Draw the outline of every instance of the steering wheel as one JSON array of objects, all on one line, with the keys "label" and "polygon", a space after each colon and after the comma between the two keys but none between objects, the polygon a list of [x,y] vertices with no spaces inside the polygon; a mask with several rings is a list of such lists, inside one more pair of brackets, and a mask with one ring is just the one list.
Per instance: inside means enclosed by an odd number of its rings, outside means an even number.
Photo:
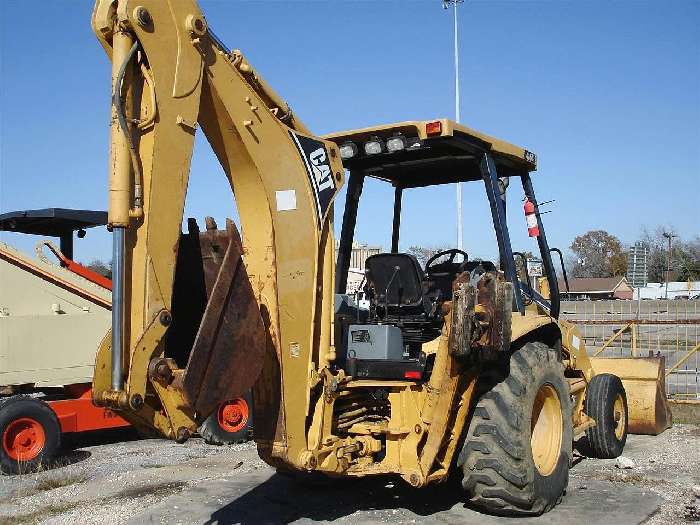
[{"label": "steering wheel", "polygon": [[[433,274],[443,272],[448,273],[458,271],[468,260],[468,254],[460,249],[448,249],[435,254],[426,262],[425,269],[426,273]],[[433,265],[435,261],[445,256],[449,256],[447,260]],[[459,263],[455,262],[456,255],[463,255],[463,261]]]}]

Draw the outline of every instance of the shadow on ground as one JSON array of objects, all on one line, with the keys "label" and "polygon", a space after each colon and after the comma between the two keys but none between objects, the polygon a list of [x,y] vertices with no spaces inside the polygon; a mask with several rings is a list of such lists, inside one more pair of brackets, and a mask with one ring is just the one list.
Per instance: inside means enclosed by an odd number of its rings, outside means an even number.
[{"label": "shadow on ground", "polygon": [[407,509],[420,516],[430,516],[458,505],[464,508],[462,493],[454,483],[433,485],[420,489],[414,489],[401,480],[380,479],[344,480],[329,480],[323,485],[318,483],[310,484],[294,480],[285,475],[276,474],[213,513],[205,523],[222,525],[229,524],[251,525],[256,524],[288,523],[303,518],[314,521],[332,521],[360,511]]},{"label": "shadow on ground", "polygon": [[83,461],[91,457],[91,453],[80,448],[101,445],[107,445],[127,441],[131,441],[139,439],[138,433],[131,427],[76,433],[68,433],[62,435],[62,443],[60,451],[48,467],[50,469],[55,469],[75,464]]}]

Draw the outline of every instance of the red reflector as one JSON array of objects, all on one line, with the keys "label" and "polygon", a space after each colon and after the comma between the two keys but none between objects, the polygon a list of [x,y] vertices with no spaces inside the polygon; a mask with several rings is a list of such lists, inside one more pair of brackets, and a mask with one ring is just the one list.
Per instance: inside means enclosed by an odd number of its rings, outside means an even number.
[{"label": "red reflector", "polygon": [[442,130],[441,122],[439,121],[433,121],[435,122],[430,122],[426,124],[426,134],[429,135],[434,135],[441,134]]},{"label": "red reflector", "polygon": [[421,379],[421,372],[419,371],[406,371],[403,376],[407,379]]}]

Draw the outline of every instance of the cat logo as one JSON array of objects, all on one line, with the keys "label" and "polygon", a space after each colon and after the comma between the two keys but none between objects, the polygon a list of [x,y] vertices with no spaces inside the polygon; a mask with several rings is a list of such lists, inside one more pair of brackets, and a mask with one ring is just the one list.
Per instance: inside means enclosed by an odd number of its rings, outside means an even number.
[{"label": "cat logo", "polygon": [[309,155],[309,159],[311,162],[313,172],[319,192],[329,188],[335,188],[331,170],[327,160],[325,149],[322,147],[316,150]]},{"label": "cat logo", "polygon": [[300,135],[290,131],[290,135],[295,143],[306,168],[310,183],[315,197],[317,212],[318,226],[320,230],[336,191],[336,182],[330,164],[327,151],[323,142]]}]

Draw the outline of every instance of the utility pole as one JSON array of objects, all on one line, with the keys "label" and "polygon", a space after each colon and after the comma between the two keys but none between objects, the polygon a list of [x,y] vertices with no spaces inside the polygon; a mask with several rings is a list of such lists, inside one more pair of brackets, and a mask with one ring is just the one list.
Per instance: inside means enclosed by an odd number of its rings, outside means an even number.
[{"label": "utility pole", "polygon": [[[459,72],[458,28],[458,5],[465,0],[442,0],[444,10],[448,10],[451,6],[454,8],[454,59],[455,81],[455,122],[460,123],[460,95]],[[462,209],[462,183],[458,181],[456,194],[457,208],[457,248],[463,250],[463,232]]]},{"label": "utility pole", "polygon": [[671,232],[665,232],[662,234],[668,241],[667,264],[666,278],[665,289],[665,299],[668,300],[668,287],[670,279],[671,267],[671,261],[672,239],[677,236]]}]

